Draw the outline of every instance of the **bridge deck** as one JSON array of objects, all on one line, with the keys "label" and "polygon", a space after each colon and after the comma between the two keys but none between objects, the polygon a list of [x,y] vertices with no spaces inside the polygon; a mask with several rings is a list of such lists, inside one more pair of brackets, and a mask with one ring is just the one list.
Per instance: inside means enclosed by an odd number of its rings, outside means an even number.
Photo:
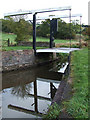
[{"label": "bridge deck", "polygon": [[48,48],[46,49],[39,49],[35,51],[38,53],[45,52],[49,52],[62,53],[70,53],[71,51],[80,50],[79,48]]}]

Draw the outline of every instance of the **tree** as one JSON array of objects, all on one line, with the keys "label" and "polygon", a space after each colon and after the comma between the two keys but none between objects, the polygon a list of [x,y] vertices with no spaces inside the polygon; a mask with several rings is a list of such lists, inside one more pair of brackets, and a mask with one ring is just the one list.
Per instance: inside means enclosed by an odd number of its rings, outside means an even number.
[{"label": "tree", "polygon": [[13,32],[17,35],[16,40],[17,42],[22,41],[28,41],[32,32],[32,25],[29,25],[31,24],[23,19],[18,20],[20,21],[14,23],[13,26]]},{"label": "tree", "polygon": [[2,23],[2,32],[11,33],[13,32],[11,28],[11,21],[7,19],[5,20],[6,19],[1,19]]},{"label": "tree", "polygon": [[[75,36],[76,32],[74,29],[74,26],[71,22],[71,34],[70,31],[70,23],[67,23],[63,21],[60,19],[59,18],[58,25],[58,32],[54,34],[55,39],[56,38],[63,39],[67,39],[72,38],[72,40]],[[50,35],[50,20],[44,20],[46,21],[42,21],[42,22],[37,28],[37,36],[45,37],[49,37]]]},{"label": "tree", "polygon": [[67,23],[60,19],[59,18],[58,25],[58,31],[56,35],[56,38],[63,39],[68,39],[72,38],[72,40],[75,36],[75,32],[73,28],[73,24],[71,23]]},{"label": "tree", "polygon": [[72,23],[74,32],[77,34],[81,33],[80,32],[80,29],[79,20],[73,20]]},{"label": "tree", "polygon": [[90,39],[90,27],[88,27],[88,35]]},{"label": "tree", "polygon": [[28,41],[30,37],[31,34],[32,36],[32,26],[27,20],[26,22],[24,16],[19,16],[17,17],[9,17],[5,19],[2,19],[2,31],[5,32],[9,33],[13,33],[17,35],[16,40],[17,42],[22,41]]},{"label": "tree", "polygon": [[37,36],[45,37],[49,37],[50,35],[50,20],[44,20],[46,21],[42,21],[42,22],[37,28]]},{"label": "tree", "polygon": [[84,28],[82,33],[84,34],[82,35],[86,35],[90,36],[90,27],[85,27],[87,28]]},{"label": "tree", "polygon": [[90,40],[90,27],[85,27],[82,32],[83,36],[84,34],[85,40]]}]

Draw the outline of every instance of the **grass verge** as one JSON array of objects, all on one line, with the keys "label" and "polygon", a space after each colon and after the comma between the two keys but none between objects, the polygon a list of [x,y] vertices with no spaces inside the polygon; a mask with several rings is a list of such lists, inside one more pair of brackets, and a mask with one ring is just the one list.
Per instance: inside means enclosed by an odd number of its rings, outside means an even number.
[{"label": "grass verge", "polygon": [[58,120],[58,117],[61,111],[61,108],[58,104],[54,103],[53,105],[49,106],[49,109],[47,113],[46,111],[46,115],[43,115],[43,120]]},{"label": "grass verge", "polygon": [[24,46],[13,46],[11,47],[2,47],[2,51],[7,51],[20,50],[25,50],[32,49],[32,47]]},{"label": "grass verge", "polygon": [[[2,47],[2,51],[7,51],[20,50],[25,50],[34,49],[32,47],[26,46],[13,46],[11,47]],[[48,47],[37,47],[37,49],[43,49]]]},{"label": "grass verge", "polygon": [[75,51],[72,53],[71,62],[71,71],[72,85],[73,89],[72,87],[73,96],[72,99],[66,102],[64,102],[65,107],[67,112],[74,118],[88,118],[88,96],[89,98],[88,93],[88,50],[89,49],[85,48],[84,49],[79,51]]}]

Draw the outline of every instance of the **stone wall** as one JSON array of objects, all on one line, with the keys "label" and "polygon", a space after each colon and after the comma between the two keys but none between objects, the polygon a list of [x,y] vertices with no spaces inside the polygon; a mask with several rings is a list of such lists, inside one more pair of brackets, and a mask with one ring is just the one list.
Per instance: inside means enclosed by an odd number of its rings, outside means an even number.
[{"label": "stone wall", "polygon": [[18,50],[16,51],[2,51],[2,71],[8,71],[18,69],[27,67],[34,66],[45,63],[51,61],[52,61],[52,55],[51,55],[48,53],[41,53],[35,56],[34,54],[34,50]]},{"label": "stone wall", "polygon": [[2,54],[2,69],[3,71],[16,69],[19,68],[26,66],[33,65],[34,63],[34,59],[35,59],[34,55],[34,51],[32,50],[18,50],[16,51],[3,51]]},{"label": "stone wall", "polygon": [[[49,47],[49,44],[51,43],[47,42],[36,42],[36,46],[39,47]],[[24,42],[22,41],[18,43],[18,46],[28,46],[32,47],[33,45],[33,43],[31,42]],[[55,46],[55,42],[53,45]]]}]

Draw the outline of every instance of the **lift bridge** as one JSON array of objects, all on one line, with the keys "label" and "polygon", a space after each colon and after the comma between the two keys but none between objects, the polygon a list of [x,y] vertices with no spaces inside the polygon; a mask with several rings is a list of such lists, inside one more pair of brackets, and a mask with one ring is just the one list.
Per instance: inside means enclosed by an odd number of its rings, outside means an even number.
[{"label": "lift bridge", "polygon": [[[70,40],[70,48],[53,48],[53,42],[54,38],[53,37],[54,33],[58,31],[58,18],[69,18],[69,22],[71,23],[71,19],[72,17],[76,17],[79,16],[80,18],[80,25],[81,23],[81,17],[83,16],[79,15],[71,15],[71,7],[69,6],[67,7],[61,7],[55,8],[43,9],[39,10],[25,11],[12,13],[8,13],[4,15],[4,17],[15,16],[21,15],[32,14],[33,16],[33,21],[32,19],[33,23],[33,47],[35,54],[41,52],[50,52],[61,53],[59,52],[66,53],[70,53],[70,52],[75,50],[79,50],[79,48],[71,48],[71,37]],[[46,49],[42,49],[36,50],[36,20],[45,20],[46,19],[50,19],[50,43],[49,47],[51,48]],[[39,114],[37,115],[41,115],[43,114],[39,112],[38,109],[37,99],[51,100],[52,99],[41,96],[38,96],[37,93],[37,83],[35,80],[34,85],[34,94],[28,94],[28,96],[30,96],[34,97],[34,103],[32,105],[36,104],[35,105],[35,110],[33,111],[34,110],[29,110],[24,108],[18,107],[20,106],[15,106],[10,104],[9,106],[8,104],[8,108],[13,109],[19,111],[21,111],[27,113],[31,114],[30,113],[34,115]],[[65,15],[67,16],[63,15],[65,16],[53,16],[41,17],[43,18],[39,17],[36,19],[36,15],[39,13],[50,12],[61,11],[65,11],[68,10],[69,12],[69,16]],[[52,91],[55,90],[56,90],[56,89],[51,80],[47,80],[49,83],[50,81],[50,86],[51,98],[53,98],[53,96]],[[39,77],[38,79],[37,77],[37,80],[42,81],[46,81],[46,80]],[[68,64],[69,63],[67,63],[63,70],[65,70]],[[80,26],[80,32],[81,30],[81,24]],[[57,72],[61,72],[61,68],[60,70]],[[81,43],[81,38],[80,40],[80,45]],[[70,32],[71,34],[71,30],[70,28]],[[59,81],[55,81],[53,82],[57,82]],[[71,26],[70,27],[71,29]],[[60,74],[59,75],[60,77]]]},{"label": "lift bridge", "polygon": [[[46,9],[32,10],[18,12],[12,13],[7,13],[3,16],[5,17],[14,16],[23,15],[32,14],[33,16],[32,22],[33,24],[33,47],[35,54],[41,52],[51,52],[60,53],[58,52],[66,53],[70,53],[70,52],[75,50],[79,50],[79,48],[71,48],[71,36],[70,39],[70,48],[53,48],[54,34],[55,33],[58,31],[58,19],[61,18],[69,18],[69,22],[71,23],[71,19],[73,17],[80,17],[80,37],[81,35],[81,19],[82,15],[80,14],[71,15],[71,7],[69,6],[65,7],[50,8]],[[44,20],[46,19],[50,19],[50,41],[49,48],[47,49],[41,49],[37,50],[36,47],[36,20]],[[69,15],[60,16],[62,15],[52,16],[40,17],[36,18],[36,15],[39,13],[51,12],[55,12],[56,11],[69,11]],[[81,36],[79,42],[81,48]],[[71,35],[71,24],[70,25],[70,37]]]}]

